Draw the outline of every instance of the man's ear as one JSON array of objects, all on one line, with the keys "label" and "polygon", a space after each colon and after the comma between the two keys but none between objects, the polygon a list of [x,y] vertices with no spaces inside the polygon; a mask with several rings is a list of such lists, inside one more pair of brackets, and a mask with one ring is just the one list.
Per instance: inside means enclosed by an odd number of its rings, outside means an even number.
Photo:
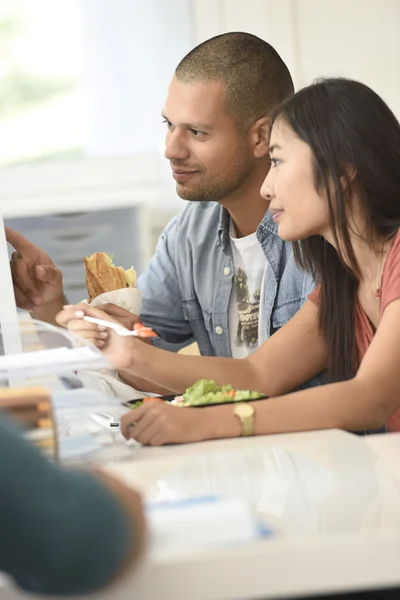
[{"label": "man's ear", "polygon": [[269,149],[269,143],[272,123],[270,117],[262,117],[255,122],[252,128],[252,133],[254,144],[254,156],[257,158],[262,158],[268,155]]}]

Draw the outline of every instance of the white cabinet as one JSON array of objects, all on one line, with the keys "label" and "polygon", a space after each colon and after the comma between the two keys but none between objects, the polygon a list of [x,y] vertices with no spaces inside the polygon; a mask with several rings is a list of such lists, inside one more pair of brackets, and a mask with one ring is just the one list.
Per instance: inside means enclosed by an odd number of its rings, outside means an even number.
[{"label": "white cabinet", "polygon": [[139,274],[144,270],[153,253],[158,238],[163,228],[181,206],[181,201],[175,198],[162,182],[161,157],[149,155],[135,157],[111,159],[86,159],[70,162],[44,163],[35,165],[11,167],[0,171],[0,188],[2,192],[1,208],[7,225],[20,232],[32,242],[48,253],[63,273],[65,291],[69,301],[75,303],[86,297],[83,258],[100,250],[114,256],[115,263],[128,268],[133,264]]},{"label": "white cabinet", "polygon": [[141,207],[136,207],[75,213],[61,213],[32,217],[25,217],[6,220],[6,224],[23,234],[29,240],[43,249],[54,261],[63,274],[64,291],[69,302],[76,303],[86,298],[87,294],[85,286],[84,267],[83,258],[101,250],[114,257],[115,264],[128,268],[133,264],[140,273],[143,269],[145,257],[140,244]]}]

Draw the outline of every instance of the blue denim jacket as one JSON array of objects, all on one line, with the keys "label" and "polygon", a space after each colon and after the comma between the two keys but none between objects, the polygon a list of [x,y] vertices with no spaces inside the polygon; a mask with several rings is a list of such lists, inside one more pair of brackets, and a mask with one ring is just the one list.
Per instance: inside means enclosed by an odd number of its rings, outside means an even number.
[{"label": "blue denim jacket", "polygon": [[[234,270],[229,235],[229,214],[216,202],[190,202],[167,226],[161,236],[155,253],[146,272],[139,278],[138,287],[142,290],[143,300],[141,316],[144,323],[152,325],[164,342],[182,345],[197,341],[202,355],[231,357],[228,329],[228,310],[233,281]],[[314,285],[311,276],[300,271],[295,262],[291,243],[284,242],[277,236],[277,228],[268,211],[257,229],[257,236],[266,257],[268,265],[265,293],[266,338],[288,321],[301,307]]]}]

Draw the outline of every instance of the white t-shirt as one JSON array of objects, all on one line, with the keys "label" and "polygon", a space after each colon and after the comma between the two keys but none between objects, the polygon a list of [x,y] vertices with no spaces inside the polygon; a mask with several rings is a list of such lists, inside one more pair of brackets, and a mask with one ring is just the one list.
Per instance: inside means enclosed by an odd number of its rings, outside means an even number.
[{"label": "white t-shirt", "polygon": [[244,358],[256,350],[263,342],[265,338],[265,329],[264,292],[267,263],[260,244],[255,233],[242,238],[237,238],[234,226],[231,220],[230,237],[234,270],[233,286],[229,306],[228,318],[230,345],[233,358]]}]

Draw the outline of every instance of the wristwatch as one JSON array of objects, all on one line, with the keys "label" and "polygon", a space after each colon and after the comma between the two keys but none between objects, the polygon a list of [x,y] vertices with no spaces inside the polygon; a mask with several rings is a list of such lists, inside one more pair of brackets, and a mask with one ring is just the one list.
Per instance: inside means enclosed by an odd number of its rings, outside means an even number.
[{"label": "wristwatch", "polygon": [[253,435],[254,427],[254,414],[255,410],[253,406],[247,403],[239,403],[234,406],[233,412],[240,420],[242,425],[242,429],[241,436],[249,436]]}]

